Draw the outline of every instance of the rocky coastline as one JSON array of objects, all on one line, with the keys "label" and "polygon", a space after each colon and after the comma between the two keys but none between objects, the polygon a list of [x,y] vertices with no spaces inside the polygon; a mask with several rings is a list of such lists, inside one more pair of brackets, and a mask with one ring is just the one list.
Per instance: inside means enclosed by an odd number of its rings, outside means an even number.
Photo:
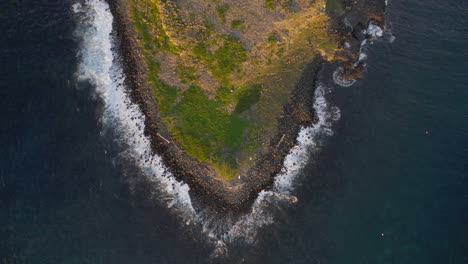
[{"label": "rocky coastline", "polygon": [[[145,135],[150,138],[151,146],[154,153],[162,157],[164,164],[173,174],[176,178],[188,184],[190,188],[191,195],[195,195],[201,203],[219,212],[242,212],[248,210],[260,191],[272,187],[275,176],[281,171],[285,157],[296,143],[299,131],[302,126],[309,126],[317,121],[313,109],[313,96],[317,80],[317,76],[324,62],[319,55],[308,64],[283,110],[283,114],[278,121],[278,132],[272,139],[267,149],[244,174],[249,176],[226,181],[217,176],[216,172],[206,164],[200,162],[186,153],[181,146],[171,135],[161,120],[152,90],[146,80],[147,70],[139,50],[139,45],[126,9],[126,4],[124,0],[108,0],[114,19],[114,29],[119,40],[118,51],[122,55],[123,69],[126,76],[125,81],[132,101],[138,104],[145,117]],[[383,23],[383,7],[376,3],[384,2],[380,1],[359,1],[359,5],[353,2],[343,1],[346,6],[359,6],[344,15],[332,17],[336,22],[334,29],[345,36],[343,43],[348,43],[349,47],[343,51],[343,60],[344,74],[354,78],[364,70],[354,66],[358,60],[359,56],[360,43],[369,36],[360,33],[370,20]],[[377,15],[371,17],[367,16],[369,10]],[[350,26],[349,22],[357,27]]]}]

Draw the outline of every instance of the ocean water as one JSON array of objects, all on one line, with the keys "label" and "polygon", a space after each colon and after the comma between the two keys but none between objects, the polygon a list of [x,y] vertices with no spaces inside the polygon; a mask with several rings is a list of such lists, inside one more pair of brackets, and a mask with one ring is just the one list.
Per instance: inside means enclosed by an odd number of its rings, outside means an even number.
[{"label": "ocean water", "polygon": [[148,153],[146,140],[141,131],[141,115],[126,98],[111,28],[112,18],[102,1],[50,0],[7,0],[0,3],[0,94],[2,124],[0,134],[0,263],[426,263],[468,263],[468,29],[467,4],[459,0],[440,1],[392,0],[388,2],[386,31],[396,37],[394,41],[378,40],[366,48],[368,71],[365,78],[346,88],[335,85],[332,76],[336,66],[324,68],[315,97],[321,123],[315,127],[303,129],[300,146],[293,151],[272,191],[262,193],[250,215],[221,224],[207,213],[192,208],[187,186],[172,179],[157,157]]}]

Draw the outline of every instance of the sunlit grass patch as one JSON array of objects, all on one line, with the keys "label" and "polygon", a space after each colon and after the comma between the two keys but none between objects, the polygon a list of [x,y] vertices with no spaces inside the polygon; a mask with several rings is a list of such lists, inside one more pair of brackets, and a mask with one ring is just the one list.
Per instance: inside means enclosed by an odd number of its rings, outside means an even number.
[{"label": "sunlit grass patch", "polygon": [[216,9],[216,10],[218,14],[219,19],[224,23],[226,22],[226,15],[230,7],[228,4],[224,4],[222,5],[218,5]]},{"label": "sunlit grass patch", "polygon": [[158,4],[160,1],[151,1],[129,0],[131,3],[131,14],[133,17],[134,24],[136,31],[140,33],[145,48],[151,49],[152,48],[172,52],[176,52],[176,47],[167,33],[166,29],[164,28],[164,24],[160,8]]},{"label": "sunlit grass patch", "polygon": [[[333,60],[338,42],[330,32],[329,18],[325,13],[325,0],[311,1],[310,7],[297,12],[296,3],[288,0],[278,1],[266,0],[260,11],[274,16],[276,11],[286,12],[284,19],[271,24],[271,28],[256,32],[255,23],[247,16],[241,15],[234,5],[230,6],[218,0],[214,1],[199,13],[195,10],[178,10],[178,2],[173,0],[127,0],[131,9],[129,9],[148,70],[148,81],[153,90],[162,120],[172,135],[183,147],[186,152],[200,161],[209,163],[223,177],[230,180],[241,167],[250,164],[249,158],[273,135],[284,104],[288,99],[306,64],[319,53],[326,59]],[[254,37],[262,36],[256,43],[247,43],[244,34]],[[215,17],[205,17],[206,8]],[[238,19],[230,20],[236,15]]]},{"label": "sunlit grass patch", "polygon": [[231,28],[236,29],[244,30],[245,28],[244,24],[246,23],[242,20],[238,20],[236,19],[231,21]]},{"label": "sunlit grass patch", "polygon": [[275,9],[276,5],[275,0],[265,0],[265,5],[268,9],[272,10]]},{"label": "sunlit grass patch", "polygon": [[[218,101],[210,100],[199,87],[192,86],[183,93],[181,101],[170,111],[174,118],[174,122],[170,128],[171,132],[184,146],[187,152],[193,155],[200,160],[219,165],[225,169],[229,168],[234,172],[238,166],[235,159],[237,152],[243,143],[243,139],[248,123],[240,118],[237,114],[228,112],[220,107],[223,105]],[[227,175],[225,170],[223,173],[225,177],[231,177],[234,175]]]},{"label": "sunlit grass patch", "polygon": [[219,41],[224,43],[213,52],[210,49],[210,43],[206,40],[196,43],[193,47],[193,52],[196,57],[208,65],[208,68],[214,77],[226,84],[231,73],[240,69],[240,63],[244,62],[247,58],[247,51],[243,47],[239,40],[229,36],[225,36]]},{"label": "sunlit grass patch", "polygon": [[251,108],[251,106],[255,104],[260,100],[261,94],[261,87],[260,85],[256,85],[252,87],[250,87],[241,91],[238,96],[238,102],[235,109],[234,113],[241,113]]}]

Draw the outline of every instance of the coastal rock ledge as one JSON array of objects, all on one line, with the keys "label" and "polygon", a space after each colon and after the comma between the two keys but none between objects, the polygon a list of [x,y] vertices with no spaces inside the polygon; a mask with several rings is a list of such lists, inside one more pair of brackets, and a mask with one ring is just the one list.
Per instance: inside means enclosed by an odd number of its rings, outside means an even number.
[{"label": "coastal rock ledge", "polygon": [[[313,125],[317,120],[313,108],[313,96],[318,74],[324,63],[336,64],[341,68],[340,76],[341,80],[354,80],[362,76],[365,64],[360,61],[360,51],[363,41],[375,37],[367,31],[369,25],[383,28],[385,4],[385,0],[328,0],[322,9],[315,9],[326,14],[329,25],[327,31],[338,45],[329,51],[326,47],[313,46],[321,52],[306,56],[307,61],[294,68],[294,61],[290,67],[298,77],[294,79],[294,84],[281,104],[281,109],[275,117],[274,127],[260,140],[259,146],[249,153],[250,158],[244,163],[228,178],[220,176],[219,170],[209,162],[203,161],[187,152],[187,145],[178,140],[173,128],[169,127],[166,115],[162,113],[161,106],[157,99],[158,95],[148,79],[152,70],[146,62],[144,47],[135,20],[135,0],[107,0],[114,18],[114,29],[118,40],[117,47],[122,57],[125,80],[132,101],[138,104],[145,117],[145,135],[150,138],[151,146],[154,153],[162,157],[164,164],[176,178],[188,184],[190,188],[190,193],[197,201],[217,211],[243,212],[248,209],[261,191],[272,187],[275,176],[281,171],[285,157],[297,143],[297,137],[301,127]],[[245,21],[233,19],[227,10],[237,11],[233,6],[244,1],[200,1],[218,12],[218,20],[227,24],[231,20],[230,26],[234,35],[248,36],[248,17]],[[257,0],[269,10],[263,12],[276,16],[286,17],[295,12],[299,14],[301,6],[306,2],[312,6],[320,1],[263,1]],[[276,35],[269,33],[267,43],[263,46],[276,48],[285,36],[294,37],[293,29],[285,30]],[[168,0],[161,3],[160,14],[174,12],[174,6],[182,7],[189,1],[181,0]],[[232,79],[233,73],[225,78],[214,73],[206,78],[214,76],[212,82],[221,87],[224,81],[233,83]],[[211,65],[209,60],[203,65],[207,65],[208,69],[201,67],[197,68],[185,60],[188,69],[196,68],[200,73],[194,71],[193,75],[204,77],[202,70],[209,71]],[[159,77],[175,87],[179,80],[172,80],[160,72]],[[170,51],[166,54],[156,55],[160,61],[170,63]],[[181,91],[188,91],[193,85],[181,84]],[[226,104],[226,111],[230,113],[238,110],[239,104],[235,109]],[[187,17],[195,20],[196,10],[194,14],[186,11]],[[209,82],[200,82],[199,86],[206,86],[209,95]],[[215,24],[213,31],[224,30],[222,26]],[[243,70],[237,70],[234,74],[234,78],[241,76]],[[251,71],[243,56],[243,68]],[[282,74],[290,65],[285,64]],[[291,26],[296,27],[301,24],[295,25],[291,19]],[[220,43],[226,43],[231,39],[225,39]],[[251,111],[256,115],[254,105]],[[246,114],[242,114],[240,118],[245,118]],[[245,47],[247,42],[240,43]],[[262,22],[262,16],[257,19]],[[299,17],[299,23],[304,19]],[[262,96],[267,92],[261,91]]]}]

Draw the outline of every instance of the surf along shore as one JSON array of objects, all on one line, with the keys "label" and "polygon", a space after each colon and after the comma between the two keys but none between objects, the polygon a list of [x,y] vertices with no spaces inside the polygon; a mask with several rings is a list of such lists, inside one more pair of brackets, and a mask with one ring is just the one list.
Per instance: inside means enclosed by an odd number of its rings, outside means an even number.
[{"label": "surf along shore", "polygon": [[[285,157],[297,142],[297,137],[301,127],[309,126],[316,122],[313,107],[313,96],[319,71],[324,63],[328,63],[319,55],[306,65],[298,82],[290,94],[289,99],[283,107],[282,114],[278,117],[277,128],[261,155],[256,157],[254,163],[243,171],[242,176],[229,180],[223,179],[209,164],[201,162],[186,152],[183,147],[172,135],[162,119],[160,111],[156,102],[155,95],[148,81],[148,69],[145,63],[133,24],[128,11],[128,3],[124,0],[108,0],[114,19],[114,29],[118,38],[117,47],[123,61],[123,69],[126,77],[125,83],[129,90],[129,94],[133,102],[138,104],[145,117],[145,123],[144,132],[150,139],[152,149],[154,153],[161,156],[165,166],[171,171],[176,178],[188,184],[190,188],[190,194],[195,197],[197,201],[218,211],[229,211],[240,212],[248,210],[260,191],[271,188],[274,182],[274,177],[281,171]],[[328,11],[333,23],[332,27],[335,33],[343,37],[340,44],[344,47],[338,51],[334,61],[342,67],[342,79],[358,79],[365,69],[359,59],[361,43],[372,36],[365,32],[370,23],[383,26],[383,17],[385,6],[384,0],[359,0],[354,2],[345,0],[333,0],[332,8]]]}]

